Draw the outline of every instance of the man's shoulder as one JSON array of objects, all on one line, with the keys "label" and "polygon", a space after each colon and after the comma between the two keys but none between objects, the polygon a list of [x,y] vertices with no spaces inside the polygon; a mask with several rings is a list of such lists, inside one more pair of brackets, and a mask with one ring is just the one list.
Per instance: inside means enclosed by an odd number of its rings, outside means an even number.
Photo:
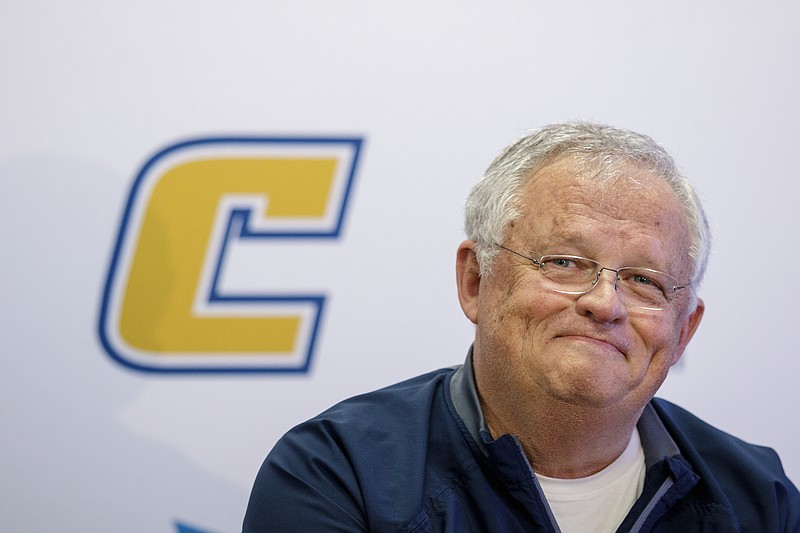
[{"label": "man's shoulder", "polygon": [[[767,531],[779,530],[794,531],[800,524],[800,493],[786,475],[776,452],[770,448],[746,442],[711,425],[684,409],[662,399],[653,399],[652,403],[662,422],[680,450],[681,455],[689,462],[707,490],[717,494],[724,493],[724,497],[742,522],[744,531],[762,530]],[[772,526],[767,525],[764,521],[768,517]]]},{"label": "man's shoulder", "polygon": [[449,367],[436,370],[401,381],[375,390],[350,397],[334,405],[313,419],[336,419],[356,413],[359,417],[369,413],[379,413],[384,416],[390,412],[408,413],[409,409],[424,408],[443,392],[442,388],[448,377],[453,374],[457,367]]},{"label": "man's shoulder", "polygon": [[336,404],[314,417],[294,427],[285,437],[314,434],[331,436],[341,443],[361,439],[374,440],[377,435],[385,435],[389,441],[396,440],[401,435],[424,430],[434,412],[442,413],[447,410],[444,386],[457,367],[450,367],[433,371],[369,392],[350,397]]},{"label": "man's shoulder", "polygon": [[776,452],[768,447],[747,442],[712,425],[685,409],[664,399],[654,398],[652,402],[662,421],[682,452],[688,459],[701,460],[712,469],[727,468],[734,468],[740,472],[767,473],[783,477],[783,468]]},{"label": "man's shoulder", "polygon": [[447,397],[447,384],[455,369],[446,368],[431,372],[370,392],[349,398],[289,430],[278,442],[270,453],[265,464],[267,471],[287,471],[304,480],[318,480],[320,469],[335,475],[342,483],[366,487],[379,493],[394,491],[399,487],[416,487],[421,491],[421,480],[416,477],[424,470],[449,468],[452,454],[461,456],[467,453],[466,446],[455,445],[464,438],[455,422],[451,404]]}]

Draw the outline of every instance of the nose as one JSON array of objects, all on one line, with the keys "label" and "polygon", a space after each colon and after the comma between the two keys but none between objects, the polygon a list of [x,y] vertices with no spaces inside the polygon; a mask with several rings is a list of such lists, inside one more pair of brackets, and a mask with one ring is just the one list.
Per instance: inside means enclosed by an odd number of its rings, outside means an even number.
[{"label": "nose", "polygon": [[[576,305],[576,309],[579,314],[590,317],[599,322],[609,323],[623,320],[627,315],[627,309],[621,299],[621,294],[617,291],[618,271],[604,267],[599,270],[591,290],[579,296]],[[613,278],[605,277],[612,283],[603,283],[602,276],[604,269],[613,274]]]},{"label": "nose", "polygon": [[601,267],[597,272],[596,277],[592,284],[592,288],[596,287],[600,280],[602,276],[603,271],[607,270],[613,273],[614,277],[613,285],[615,292],[617,289],[617,283],[619,279],[619,271],[617,270],[606,267]]}]

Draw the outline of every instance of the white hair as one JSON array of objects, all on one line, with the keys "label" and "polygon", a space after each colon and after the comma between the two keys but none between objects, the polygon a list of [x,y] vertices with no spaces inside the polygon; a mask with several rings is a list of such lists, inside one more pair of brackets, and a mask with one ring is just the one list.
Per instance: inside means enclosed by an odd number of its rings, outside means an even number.
[{"label": "white hair", "polygon": [[578,122],[549,125],[512,143],[489,166],[484,176],[473,188],[467,199],[465,209],[465,229],[468,238],[476,243],[475,250],[482,275],[488,273],[498,251],[495,244],[503,244],[504,234],[509,223],[521,215],[519,197],[522,186],[542,167],[562,156],[573,157],[582,167],[598,169],[597,176],[609,176],[619,164],[634,163],[664,180],[668,184],[683,207],[690,234],[689,256],[692,263],[692,294],[694,295],[706,269],[711,240],[708,222],[697,195],[686,177],[676,166],[671,156],[649,136],[600,124]]}]

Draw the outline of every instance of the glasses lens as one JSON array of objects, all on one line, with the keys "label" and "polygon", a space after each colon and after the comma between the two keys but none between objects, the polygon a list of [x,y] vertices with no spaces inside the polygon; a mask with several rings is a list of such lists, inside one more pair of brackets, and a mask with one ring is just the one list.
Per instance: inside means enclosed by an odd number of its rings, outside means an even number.
[{"label": "glasses lens", "polygon": [[[646,268],[632,267],[625,267],[618,270],[616,286],[620,297],[627,306],[659,311],[666,307],[674,287],[678,285],[677,280],[662,272]],[[577,256],[554,255],[543,257],[540,262],[540,270],[550,288],[559,292],[570,294],[582,294],[591,290],[598,281],[598,273],[602,267],[596,261]]]},{"label": "glasses lens", "polygon": [[592,260],[576,256],[557,255],[559,256],[545,256],[541,259],[540,266],[541,272],[553,288],[562,292],[580,294],[591,289],[597,278],[597,272],[601,266]]},{"label": "glasses lens", "polygon": [[624,268],[619,270],[618,289],[629,303],[643,308],[660,309],[666,306],[668,302],[668,294],[672,292],[672,288],[678,284],[671,276],[658,271],[642,268]]}]

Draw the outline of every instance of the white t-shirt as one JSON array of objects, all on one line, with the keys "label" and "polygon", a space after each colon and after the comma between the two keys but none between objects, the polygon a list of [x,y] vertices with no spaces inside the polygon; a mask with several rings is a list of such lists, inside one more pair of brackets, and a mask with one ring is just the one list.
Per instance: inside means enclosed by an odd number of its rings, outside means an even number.
[{"label": "white t-shirt", "polygon": [[562,533],[613,533],[619,526],[641,493],[644,484],[645,468],[644,453],[639,436],[638,431],[634,430],[629,443],[624,452],[616,460],[603,470],[588,477],[575,479],[564,479],[552,478],[536,474],[539,482]]}]

